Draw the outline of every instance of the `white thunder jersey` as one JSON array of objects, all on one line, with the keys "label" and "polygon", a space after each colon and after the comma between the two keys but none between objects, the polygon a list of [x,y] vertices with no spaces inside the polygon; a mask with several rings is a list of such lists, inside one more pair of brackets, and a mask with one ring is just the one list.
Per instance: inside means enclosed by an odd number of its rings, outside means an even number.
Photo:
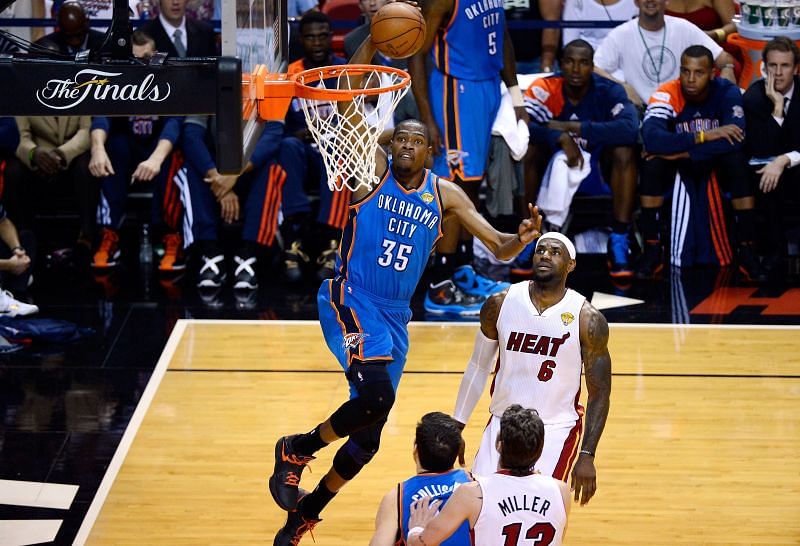
[{"label": "white thunder jersey", "polygon": [[580,312],[586,297],[568,288],[562,300],[540,314],[534,305],[529,294],[530,281],[524,281],[511,286],[502,304],[497,323],[499,338],[499,369],[494,380],[490,408],[491,414],[499,418],[510,405],[515,404],[536,409],[545,425],[553,425],[574,422],[579,418],[577,410],[580,392],[582,359],[579,334]]},{"label": "white thunder jersey", "polygon": [[489,476],[475,476],[481,487],[482,498],[482,507],[474,528],[474,544],[483,546],[505,544],[531,544],[546,544],[552,546],[561,546],[567,519],[563,498],[556,480],[548,476],[536,474],[521,477],[497,473]]}]

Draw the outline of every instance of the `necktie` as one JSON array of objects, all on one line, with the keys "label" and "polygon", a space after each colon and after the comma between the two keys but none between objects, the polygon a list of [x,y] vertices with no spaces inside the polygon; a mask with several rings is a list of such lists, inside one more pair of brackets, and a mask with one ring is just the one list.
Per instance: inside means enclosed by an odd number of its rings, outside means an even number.
[{"label": "necktie", "polygon": [[174,46],[180,58],[186,57],[186,49],[181,39],[182,35],[182,31],[179,29],[175,29],[173,36],[173,40]]},{"label": "necktie", "polygon": [[784,116],[788,114],[789,107],[791,100],[789,97],[784,97],[784,105],[783,109],[784,113]]}]

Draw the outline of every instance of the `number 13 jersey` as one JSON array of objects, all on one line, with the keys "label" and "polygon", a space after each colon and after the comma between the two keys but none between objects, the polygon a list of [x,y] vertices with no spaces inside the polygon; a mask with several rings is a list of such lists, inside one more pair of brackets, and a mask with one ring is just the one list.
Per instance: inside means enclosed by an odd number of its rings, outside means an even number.
[{"label": "number 13 jersey", "polygon": [[391,164],[377,187],[361,201],[351,205],[347,223],[343,231],[336,268],[338,276],[373,295],[394,302],[410,302],[436,242],[441,235],[441,221],[443,210],[439,189],[439,178],[427,169],[423,171],[423,180],[418,189],[406,190],[392,177]]},{"label": "number 13 jersey", "polygon": [[529,292],[530,280],[511,285],[503,302],[497,321],[499,340],[499,368],[493,383],[490,412],[499,418],[509,406],[516,403],[528,408],[536,409],[545,425],[561,424],[576,421],[578,417],[582,361],[580,341],[580,312],[586,297],[568,288],[561,301],[539,313],[532,301]]}]

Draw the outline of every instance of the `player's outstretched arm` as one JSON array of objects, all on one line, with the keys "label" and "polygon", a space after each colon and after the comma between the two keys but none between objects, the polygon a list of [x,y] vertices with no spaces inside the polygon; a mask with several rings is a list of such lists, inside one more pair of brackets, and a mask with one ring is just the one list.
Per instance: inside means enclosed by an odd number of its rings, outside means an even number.
[{"label": "player's outstretched arm", "polygon": [[605,317],[589,303],[585,302],[580,313],[580,333],[581,349],[588,395],[585,431],[580,453],[572,472],[571,481],[571,488],[574,492],[574,499],[584,505],[591,499],[596,490],[596,472],[594,464],[594,455],[606,422],[610,405],[611,379],[611,362],[608,346],[609,329]]},{"label": "player's outstretched arm", "polygon": [[467,365],[459,389],[453,415],[454,419],[465,426],[469,419],[483,392],[496,360],[499,347],[497,325],[497,318],[506,294],[505,290],[488,298],[481,308],[480,318],[481,326],[476,335],[473,352]]},{"label": "player's outstretched arm", "polygon": [[540,236],[542,217],[538,212],[538,208],[529,203],[528,205],[530,217],[525,219],[520,223],[517,234],[509,234],[500,232],[490,225],[486,220],[476,209],[472,202],[461,188],[449,181],[441,180],[439,185],[445,211],[456,215],[463,226],[473,235],[482,241],[493,254],[500,260],[507,260],[516,256],[530,243]]},{"label": "player's outstretched arm", "polygon": [[[470,482],[457,488],[442,510],[437,513],[441,501],[430,502],[429,496],[412,503],[409,521],[409,532],[407,546],[435,546],[440,544],[455,532],[464,520],[469,520],[470,529],[474,527],[482,506],[482,492],[478,482]],[[410,532],[418,527],[424,528],[422,532]]]},{"label": "player's outstretched arm", "polygon": [[375,528],[375,532],[368,546],[394,546],[398,528],[397,516],[398,512],[398,495],[397,486],[386,494],[382,500],[376,515]]}]

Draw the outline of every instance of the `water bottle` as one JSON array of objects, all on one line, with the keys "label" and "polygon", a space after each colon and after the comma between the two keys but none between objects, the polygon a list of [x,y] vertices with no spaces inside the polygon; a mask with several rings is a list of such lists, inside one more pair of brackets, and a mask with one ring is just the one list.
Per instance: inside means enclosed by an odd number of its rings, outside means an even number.
[{"label": "water bottle", "polygon": [[152,19],[152,3],[148,0],[143,0],[140,5],[140,20],[145,21]]},{"label": "water bottle", "polygon": [[139,259],[140,264],[151,264],[153,260],[153,251],[149,231],[149,226],[146,222],[142,227],[140,246]]}]

